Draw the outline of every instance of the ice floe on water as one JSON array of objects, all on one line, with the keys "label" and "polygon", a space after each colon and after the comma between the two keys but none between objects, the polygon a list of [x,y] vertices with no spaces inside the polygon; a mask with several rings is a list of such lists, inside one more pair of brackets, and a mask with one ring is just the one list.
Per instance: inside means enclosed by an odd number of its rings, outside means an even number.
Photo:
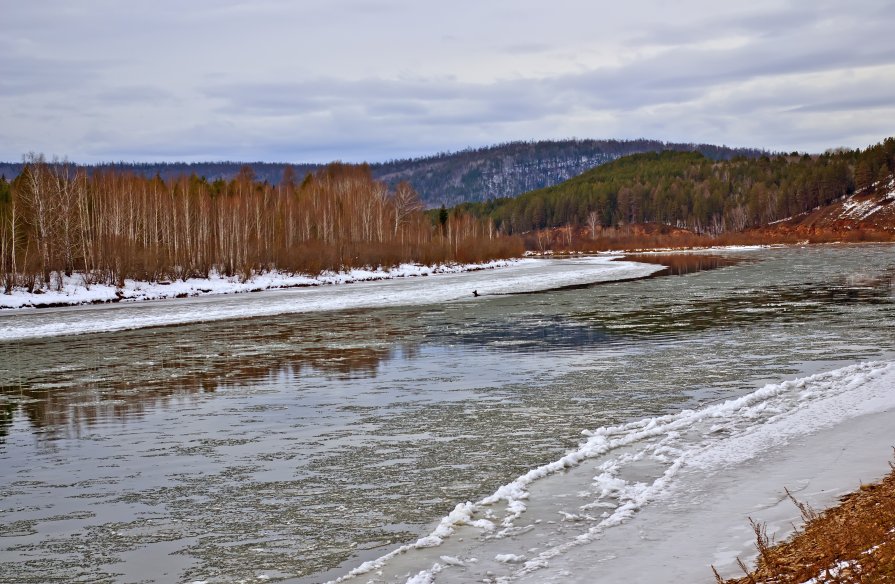
[{"label": "ice floe on water", "polygon": [[[351,279],[336,280],[343,283],[358,282],[351,285],[315,286],[276,290],[261,279],[245,286],[261,286],[265,291],[259,294],[211,294],[174,300],[53,308],[37,311],[0,311],[0,340],[92,333],[282,314],[349,309],[433,304],[480,299],[490,296],[541,291],[565,287],[640,278],[661,270],[662,266],[616,260],[612,255],[559,260],[527,259],[476,266],[495,269],[471,270],[472,266],[458,266],[453,273],[446,269],[436,273],[420,266],[415,270],[396,270],[389,273],[354,273]],[[220,290],[240,287],[238,283],[229,281]]]},{"label": "ice floe on water", "polygon": [[[691,499],[686,485],[695,477],[703,477],[735,468],[766,453],[783,450],[814,433],[843,424],[856,417],[891,411],[895,406],[895,362],[868,362],[764,387],[744,396],[701,408],[588,431],[579,447],[557,460],[530,470],[479,501],[459,503],[429,535],[354,569],[335,582],[538,582],[550,575],[552,581],[565,581],[570,564],[588,565],[581,561],[581,551],[599,543],[615,528],[636,520],[639,513],[654,500],[672,506]],[[591,575],[578,573],[578,581],[599,581]],[[612,550],[610,557],[631,549]],[[707,525],[700,528],[710,532],[718,527]],[[639,527],[647,533],[651,526]]]}]

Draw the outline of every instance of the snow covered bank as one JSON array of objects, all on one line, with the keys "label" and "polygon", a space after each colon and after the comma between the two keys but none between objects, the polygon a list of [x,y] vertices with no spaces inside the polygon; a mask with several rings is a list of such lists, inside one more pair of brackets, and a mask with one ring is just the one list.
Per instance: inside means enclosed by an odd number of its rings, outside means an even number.
[{"label": "snow covered bank", "polygon": [[[32,310],[0,310],[0,341],[6,340],[93,333],[253,317],[365,308],[432,305],[462,301],[483,301],[492,296],[542,291],[566,287],[642,278],[662,269],[660,265],[615,260],[616,255],[558,260],[542,259],[523,259],[493,266],[506,265],[500,269],[482,269],[481,265],[455,267],[453,273],[430,272],[433,277],[396,277],[414,275],[413,267],[403,271],[393,270],[389,279],[384,272],[370,272],[365,275],[369,281],[350,286],[325,286],[315,285],[267,291],[260,294],[215,294],[198,289],[199,296],[172,301],[148,302],[125,302]],[[246,291],[266,284],[261,280],[243,285],[236,282],[222,282],[219,291]],[[333,280],[362,282],[363,274],[354,271],[352,278],[333,275]],[[419,267],[416,275],[425,275],[425,268]]]},{"label": "snow covered bank", "polygon": [[[338,581],[406,582],[410,576],[426,582],[600,582],[711,581],[710,562],[728,571],[737,557],[751,554],[753,538],[746,519],[749,514],[783,527],[799,514],[782,493],[785,486],[814,506],[819,492],[829,497],[854,488],[860,472],[882,473],[889,455],[890,431],[895,410],[895,362],[870,362],[781,383],[768,385],[746,396],[701,408],[587,432],[582,446],[557,460],[528,472],[481,500],[459,504],[428,536],[360,566]],[[456,558],[457,562],[444,562],[443,557]]]},{"label": "snow covered bank", "polygon": [[226,276],[214,273],[208,278],[190,278],[184,281],[162,282],[150,282],[127,280],[122,288],[100,284],[85,286],[83,276],[76,274],[70,277],[64,277],[62,290],[54,290],[31,293],[24,290],[15,290],[10,294],[0,294],[0,309],[26,308],[179,298],[216,294],[229,294],[279,289],[375,281],[387,279],[425,276],[500,268],[518,264],[521,260],[496,260],[477,264],[439,264],[432,266],[413,264],[403,264],[389,270],[381,269],[356,269],[338,273],[327,271],[317,276],[296,275],[274,271],[256,275],[246,282],[237,276]]}]

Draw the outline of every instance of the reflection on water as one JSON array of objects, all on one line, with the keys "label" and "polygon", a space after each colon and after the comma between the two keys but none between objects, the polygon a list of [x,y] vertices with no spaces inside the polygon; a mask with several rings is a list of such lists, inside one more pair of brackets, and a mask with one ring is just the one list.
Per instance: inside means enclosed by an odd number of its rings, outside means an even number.
[{"label": "reflection on water", "polygon": [[417,343],[396,344],[390,340],[400,334],[389,321],[354,312],[341,315],[336,328],[321,322],[270,318],[239,321],[223,326],[215,322],[183,327],[170,327],[73,338],[21,341],[0,346],[7,384],[0,388],[0,395],[8,397],[10,408],[20,403],[22,412],[45,439],[62,432],[75,436],[100,419],[135,417],[180,400],[234,386],[256,384],[281,377],[298,378],[307,367],[336,380],[374,376],[380,363],[399,351],[411,359],[417,350]]},{"label": "reflection on water", "polygon": [[642,263],[664,265],[665,269],[651,275],[650,277],[659,277],[671,275],[683,275],[737,265],[745,260],[745,258],[695,253],[648,253],[646,254],[629,254],[617,259],[621,261],[632,261]]},{"label": "reflection on water", "polygon": [[759,288],[746,288],[733,294],[718,298],[693,297],[685,304],[674,298],[660,298],[633,311],[607,313],[603,310],[578,313],[575,318],[604,327],[611,331],[625,330],[625,334],[652,336],[664,334],[702,331],[724,327],[742,326],[761,321],[774,321],[782,323],[796,323],[808,317],[818,317],[836,312],[846,303],[892,306],[892,275],[891,270],[883,275],[852,282],[843,277],[828,284],[795,285],[787,286],[771,285]]},{"label": "reflection on water", "polygon": [[[254,579],[260,575],[320,581],[417,535],[459,501],[478,499],[527,469],[550,460],[577,443],[581,429],[637,418],[742,393],[765,381],[791,375],[810,364],[864,359],[894,349],[891,246],[751,251],[742,263],[713,262],[714,270],[682,278],[658,278],[543,294],[497,297],[474,303],[286,316],[0,344],[0,494],[2,523],[0,581],[37,582],[53,579],[121,580]],[[159,577],[158,565],[171,566],[170,578]]]},{"label": "reflection on water", "polygon": [[[607,306],[565,314],[549,314],[551,302],[540,312],[518,314],[513,318],[471,318],[434,325],[431,321],[447,314],[410,311],[400,315],[388,310],[375,314],[357,311],[340,314],[337,319],[282,317],[237,321],[225,327],[217,323],[134,331],[72,339],[26,341],[3,347],[6,378],[13,383],[0,387],[0,394],[8,399],[0,411],[0,441],[18,407],[42,438],[79,435],[98,421],[139,416],[193,396],[212,393],[220,389],[264,383],[296,383],[309,368],[335,382],[376,377],[380,365],[398,355],[407,361],[418,358],[422,345],[437,346],[459,345],[511,352],[570,349],[629,343],[638,337],[661,338],[764,321],[797,322],[809,316],[835,311],[842,303],[891,304],[891,276],[885,275],[850,283],[841,278],[827,285],[772,286],[759,289],[750,288],[717,298],[691,298],[689,302],[659,297],[639,306]],[[570,291],[557,292],[559,300]]]},{"label": "reflection on water", "polygon": [[10,401],[5,403],[0,404],[0,443],[4,442],[7,435],[13,419],[13,415],[17,406],[14,402]]},{"label": "reflection on water", "polygon": [[508,352],[540,351],[547,347],[554,349],[569,349],[591,347],[621,341],[625,333],[613,334],[599,323],[579,324],[555,315],[542,316],[537,315],[520,318],[514,322],[500,321],[483,321],[472,323],[458,330],[447,331],[446,334],[434,333],[427,340],[431,343],[441,342],[459,344]]},{"label": "reflection on water", "polygon": [[[744,258],[728,257],[706,254],[659,254],[650,253],[646,254],[637,254],[615,257],[613,261],[629,261],[641,263],[666,266],[665,269],[659,270],[647,276],[638,276],[620,281],[630,281],[669,276],[679,276],[722,268],[736,265],[747,260]],[[554,294],[559,291],[577,290],[613,284],[620,282],[616,281],[566,285],[535,292],[539,294]],[[532,293],[510,293],[514,294],[525,294],[529,295]]]}]

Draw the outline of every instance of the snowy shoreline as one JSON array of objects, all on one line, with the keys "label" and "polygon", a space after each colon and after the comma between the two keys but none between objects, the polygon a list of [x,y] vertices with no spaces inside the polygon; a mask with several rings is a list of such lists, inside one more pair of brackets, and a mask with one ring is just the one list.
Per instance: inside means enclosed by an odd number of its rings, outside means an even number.
[{"label": "snowy shoreline", "polygon": [[[86,305],[44,309],[0,309],[0,341],[6,340],[92,333],[225,320],[339,310],[379,308],[401,306],[439,305],[448,302],[475,301],[490,297],[643,278],[663,269],[660,265],[617,260],[617,255],[560,260],[528,259],[455,266],[440,269],[412,266],[400,271],[339,274],[330,275],[333,283],[367,282],[356,286],[327,286],[328,281],[312,281],[310,285],[282,286],[286,283],[310,283],[305,280],[274,281],[281,288],[275,289],[260,279],[244,284],[228,281],[220,283],[225,292],[267,290],[264,294],[226,294],[203,289],[190,298],[155,302],[81,303]],[[175,297],[177,290],[164,285],[165,298]],[[414,277],[429,274],[437,277]]]},{"label": "snowy shoreline", "polygon": [[59,291],[48,290],[32,293],[17,288],[10,294],[0,293],[0,315],[22,310],[40,308],[51,308],[173,299],[217,295],[223,295],[347,284],[470,272],[522,266],[547,259],[599,257],[619,259],[631,254],[705,253],[746,252],[788,247],[784,244],[763,245],[738,245],[691,248],[658,248],[622,251],[578,252],[567,254],[555,253],[551,250],[543,252],[527,252],[520,258],[467,264],[453,263],[427,265],[407,263],[388,269],[359,268],[343,272],[325,271],[316,276],[273,271],[253,275],[249,280],[243,282],[240,276],[225,276],[213,272],[209,278],[189,278],[185,280],[158,282],[126,280],[124,287],[96,284],[86,288],[82,274],[77,273],[63,279],[63,289]]},{"label": "snowy shoreline", "polygon": [[[556,460],[528,471],[481,500],[458,503],[427,535],[364,562],[327,584],[360,581],[376,572],[376,581],[412,584],[453,583],[473,581],[520,582],[604,582],[709,581],[711,563],[730,577],[737,573],[736,557],[755,558],[754,541],[747,516],[767,523],[770,535],[782,541],[798,520],[798,510],[781,494],[786,486],[814,508],[826,508],[854,488],[854,477],[875,477],[883,473],[891,451],[887,441],[895,404],[890,388],[895,379],[895,361],[870,361],[764,386],[751,393],[700,408],[587,431],[579,447]],[[592,501],[570,514],[564,500]],[[649,459],[659,463],[646,480],[643,472]],[[624,477],[626,466],[636,467],[637,481]],[[631,549],[631,556],[616,556],[612,550]],[[644,539],[655,542],[647,550],[639,546]],[[673,526],[675,537],[667,537],[668,526]],[[544,546],[544,531],[553,535]],[[640,568],[632,574],[632,562]],[[560,514],[562,521],[549,520]]]},{"label": "snowy shoreline", "polygon": [[35,294],[16,289],[10,294],[0,294],[0,311],[126,302],[135,302],[225,294],[235,294],[273,290],[347,284],[405,278],[478,271],[509,267],[539,260],[527,259],[512,259],[466,264],[436,264],[432,266],[417,264],[402,264],[391,269],[375,268],[355,269],[344,272],[325,271],[317,276],[311,276],[273,271],[255,275],[244,283],[239,276],[226,276],[214,273],[208,278],[190,278],[181,281],[165,282],[153,282],[126,280],[124,287],[96,284],[85,287],[83,275],[77,274],[63,278],[63,287],[61,291],[43,291]]}]

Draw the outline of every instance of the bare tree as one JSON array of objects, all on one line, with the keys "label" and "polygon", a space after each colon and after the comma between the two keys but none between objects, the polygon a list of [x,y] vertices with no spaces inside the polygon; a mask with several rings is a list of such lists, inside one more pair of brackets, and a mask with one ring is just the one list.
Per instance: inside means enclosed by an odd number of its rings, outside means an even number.
[{"label": "bare tree", "polygon": [[397,238],[401,226],[407,219],[412,214],[422,210],[423,206],[418,195],[408,181],[402,181],[397,184],[392,198],[392,202],[394,217],[394,234]]},{"label": "bare tree", "polygon": [[29,154],[22,174],[0,198],[0,273],[8,291],[21,284],[29,288],[48,284],[53,274],[60,285],[64,274],[83,270],[84,284],[123,285],[125,279],[156,280],[208,276],[212,271],[247,278],[258,271],[277,269],[312,272],[361,265],[393,265],[402,261],[443,261],[463,256],[467,262],[521,253],[521,240],[507,247],[489,219],[487,225],[470,214],[456,211],[450,215],[450,246],[446,246],[437,226],[424,215],[419,197],[408,183],[400,183],[392,194],[384,183],[374,180],[367,166],[332,164],[294,187],[289,176],[280,185],[254,182],[250,168],[242,168],[235,181],[211,183],[194,175],[163,180],[159,176],[149,179],[133,173],[99,169],[89,174],[65,161],[48,164],[42,155]]},{"label": "bare tree", "polygon": [[21,199],[25,207],[26,214],[33,229],[40,259],[42,280],[44,284],[50,284],[51,256],[51,239],[55,231],[55,224],[58,218],[56,201],[50,182],[50,173],[45,157],[41,154],[31,152],[24,157],[25,168],[23,171],[24,187],[21,191]]},{"label": "bare tree", "polygon": [[587,219],[588,226],[591,232],[591,239],[596,239],[596,231],[597,227],[601,225],[601,213],[597,210],[593,210],[589,212]]},{"label": "bare tree", "polygon": [[0,212],[0,255],[0,267],[2,273],[5,294],[11,294],[16,283],[17,269],[17,246],[19,218],[17,212],[16,199],[11,197],[6,213]]}]

